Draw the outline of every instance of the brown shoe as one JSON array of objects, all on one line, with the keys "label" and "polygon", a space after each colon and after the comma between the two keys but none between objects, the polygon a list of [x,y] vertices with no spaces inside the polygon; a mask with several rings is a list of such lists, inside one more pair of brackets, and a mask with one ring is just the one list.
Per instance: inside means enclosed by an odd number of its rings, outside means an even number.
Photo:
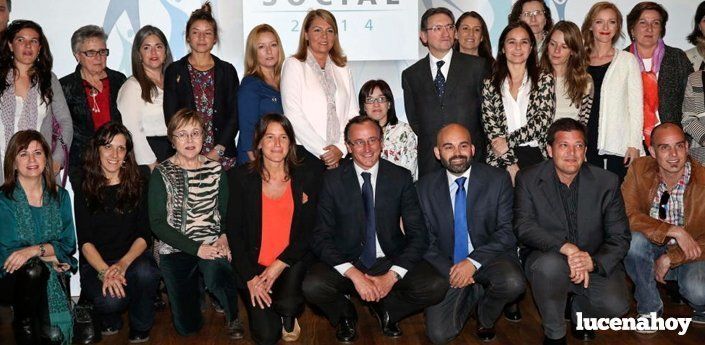
[{"label": "brown shoe", "polygon": [[298,340],[300,336],[301,330],[300,326],[297,319],[295,317],[294,319],[294,323],[293,330],[290,332],[286,331],[285,327],[282,327],[282,340],[286,342],[293,342]]}]

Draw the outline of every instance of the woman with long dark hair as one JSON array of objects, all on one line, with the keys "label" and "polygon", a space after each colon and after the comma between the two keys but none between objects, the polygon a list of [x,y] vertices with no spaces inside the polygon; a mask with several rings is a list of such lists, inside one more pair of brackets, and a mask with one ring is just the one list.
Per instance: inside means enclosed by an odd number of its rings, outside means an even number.
[{"label": "woman with long dark hair", "polygon": [[695,46],[685,52],[695,71],[705,70],[705,0],[698,5],[693,20],[693,30],[687,37],[688,42]]},{"label": "woman with long dark hair", "polygon": [[76,243],[69,193],[56,183],[52,169],[52,159],[49,153],[49,146],[40,133],[34,130],[24,130],[15,133],[9,141],[4,159],[4,183],[0,189],[0,218],[2,222],[0,229],[0,260],[3,264],[0,274],[0,283],[11,297],[14,311],[13,326],[16,342],[20,344],[71,344],[73,323],[66,289],[69,278],[67,272],[76,270],[77,263],[74,257]]},{"label": "woman with long dark hair", "polygon": [[[71,145],[73,134],[72,119],[61,86],[56,76],[52,71],[53,59],[47,39],[41,27],[36,22],[25,20],[15,20],[8,27],[0,43],[0,104],[0,156],[4,156],[6,148],[11,136],[18,131],[30,129],[40,131],[47,143],[52,143],[52,131],[54,122],[63,130],[61,138],[67,149]],[[51,154],[53,159],[52,171],[57,174],[69,158],[58,142],[57,147]]]},{"label": "woman with long dark hair", "polygon": [[307,241],[309,231],[314,227],[318,189],[317,176],[320,172],[310,169],[297,158],[296,141],[292,125],[282,114],[267,114],[261,118],[256,127],[253,145],[254,160],[247,165],[228,172],[231,198],[228,210],[228,225],[230,245],[233,256],[233,265],[241,281],[245,283],[246,307],[249,311],[250,329],[256,344],[274,344],[281,338],[286,341],[297,341],[301,331],[297,318],[303,312],[304,302],[301,286],[306,271],[309,255]]},{"label": "woman with long dark hair", "polygon": [[122,312],[129,308],[130,342],[141,342],[149,339],[149,333],[154,321],[154,310],[153,305],[159,280],[159,273],[153,258],[147,250],[152,241],[147,213],[146,196],[146,181],[139,171],[136,161],[130,132],[121,124],[112,122],[102,126],[89,141],[83,156],[84,160],[81,184],[77,188],[75,196],[75,214],[80,253],[81,292],[93,304],[103,336],[114,334],[122,328]]},{"label": "woman with long dark hair", "polygon": [[118,95],[117,104],[123,118],[123,123],[133,136],[135,159],[139,165],[148,165],[152,169],[160,162],[169,157],[173,151],[166,136],[166,128],[163,105],[164,91],[164,70],[172,61],[172,57],[166,37],[161,30],[151,25],[143,26],[135,35],[131,52],[133,75],[123,84]]},{"label": "woman with long dark hair", "polygon": [[186,24],[186,39],[191,52],[167,67],[164,77],[164,113],[167,124],[178,110],[185,108],[195,110],[203,119],[205,135],[202,147],[202,154],[209,159],[220,163],[227,170],[234,166],[236,154],[235,137],[238,131],[237,96],[239,78],[233,65],[214,56],[211,51],[219,39],[218,24],[213,16],[211,3],[207,1],[198,9],[193,11]]},{"label": "woman with long dark hair", "polygon": [[488,67],[494,63],[494,59],[489,32],[485,21],[481,15],[473,10],[462,14],[457,20],[455,25],[456,31],[456,40],[455,49],[464,54],[479,56],[485,58],[488,62]]},{"label": "woman with long dark hair", "polygon": [[555,104],[552,99],[553,75],[548,73],[542,73],[537,62],[536,42],[529,26],[525,22],[518,21],[509,24],[500,35],[500,46],[491,77],[485,80],[483,88],[482,117],[485,131],[489,142],[487,162],[491,165],[508,170],[513,180],[519,168],[524,168],[544,160],[546,132],[553,118]]}]

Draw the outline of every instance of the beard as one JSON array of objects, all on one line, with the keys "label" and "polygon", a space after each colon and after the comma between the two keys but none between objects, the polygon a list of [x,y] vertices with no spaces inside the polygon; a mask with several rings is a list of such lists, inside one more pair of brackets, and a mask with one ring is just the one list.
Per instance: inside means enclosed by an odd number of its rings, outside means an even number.
[{"label": "beard", "polygon": [[441,163],[443,167],[452,173],[459,174],[464,172],[471,166],[472,162],[471,158],[467,156],[461,155],[456,155],[451,157],[447,160],[441,157]]}]

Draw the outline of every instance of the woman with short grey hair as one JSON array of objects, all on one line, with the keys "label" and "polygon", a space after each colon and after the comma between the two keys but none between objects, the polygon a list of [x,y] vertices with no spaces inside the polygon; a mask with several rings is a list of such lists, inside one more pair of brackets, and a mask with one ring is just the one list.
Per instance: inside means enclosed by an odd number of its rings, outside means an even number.
[{"label": "woman with short grey hair", "polygon": [[69,178],[73,186],[76,184],[80,167],[83,148],[96,130],[104,124],[112,121],[123,122],[116,102],[119,90],[126,79],[124,74],[107,68],[106,64],[109,51],[106,46],[107,36],[101,27],[94,25],[86,25],[75,31],[71,38],[72,50],[78,64],[74,72],[60,79],[61,85],[73,120],[74,138],[70,149],[69,166]]}]

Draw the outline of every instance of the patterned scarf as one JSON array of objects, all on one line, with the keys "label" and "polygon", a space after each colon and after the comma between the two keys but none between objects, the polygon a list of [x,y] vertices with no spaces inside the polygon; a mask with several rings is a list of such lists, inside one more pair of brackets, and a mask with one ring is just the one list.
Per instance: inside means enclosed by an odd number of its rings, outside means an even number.
[{"label": "patterned scarf", "polygon": [[316,72],[319,78],[319,81],[325,93],[327,102],[326,141],[327,144],[331,145],[339,142],[341,134],[340,124],[337,113],[335,100],[336,86],[334,76],[333,63],[329,55],[327,58],[326,63],[324,68],[321,68],[310,50],[307,53],[306,63]]},{"label": "patterned scarf", "polygon": [[[19,182],[12,195],[16,202],[15,215],[17,222],[18,232],[21,242],[29,244],[46,243],[59,240],[62,229],[62,223],[58,200],[51,197],[45,187],[42,198],[43,205],[40,209],[41,215],[40,224],[35,224],[27,197]],[[71,344],[73,326],[72,317],[66,295],[60,284],[57,274],[51,264],[45,262],[50,273],[47,285],[47,293],[50,322],[51,326],[59,327],[64,336],[63,344]],[[41,234],[34,233],[37,228],[41,229]]]},{"label": "patterned scarf", "polygon": [[37,130],[38,113],[37,100],[39,96],[39,84],[35,83],[28,91],[21,114],[19,118],[18,127],[15,129],[15,118],[16,104],[14,78],[14,73],[11,69],[7,75],[5,81],[8,86],[0,98],[0,111],[2,123],[4,131],[5,141],[2,145],[6,147],[13,134],[20,130],[33,129]]},{"label": "patterned scarf", "polygon": [[642,58],[639,54],[635,42],[630,45],[630,52],[636,56],[639,63],[642,77],[644,104],[644,112],[643,133],[646,145],[650,148],[651,140],[651,133],[653,129],[658,121],[656,114],[659,105],[658,84],[657,77],[662,63],[665,50],[665,45],[662,39],[659,39],[656,48],[653,53],[651,71],[645,71],[645,67]]}]

